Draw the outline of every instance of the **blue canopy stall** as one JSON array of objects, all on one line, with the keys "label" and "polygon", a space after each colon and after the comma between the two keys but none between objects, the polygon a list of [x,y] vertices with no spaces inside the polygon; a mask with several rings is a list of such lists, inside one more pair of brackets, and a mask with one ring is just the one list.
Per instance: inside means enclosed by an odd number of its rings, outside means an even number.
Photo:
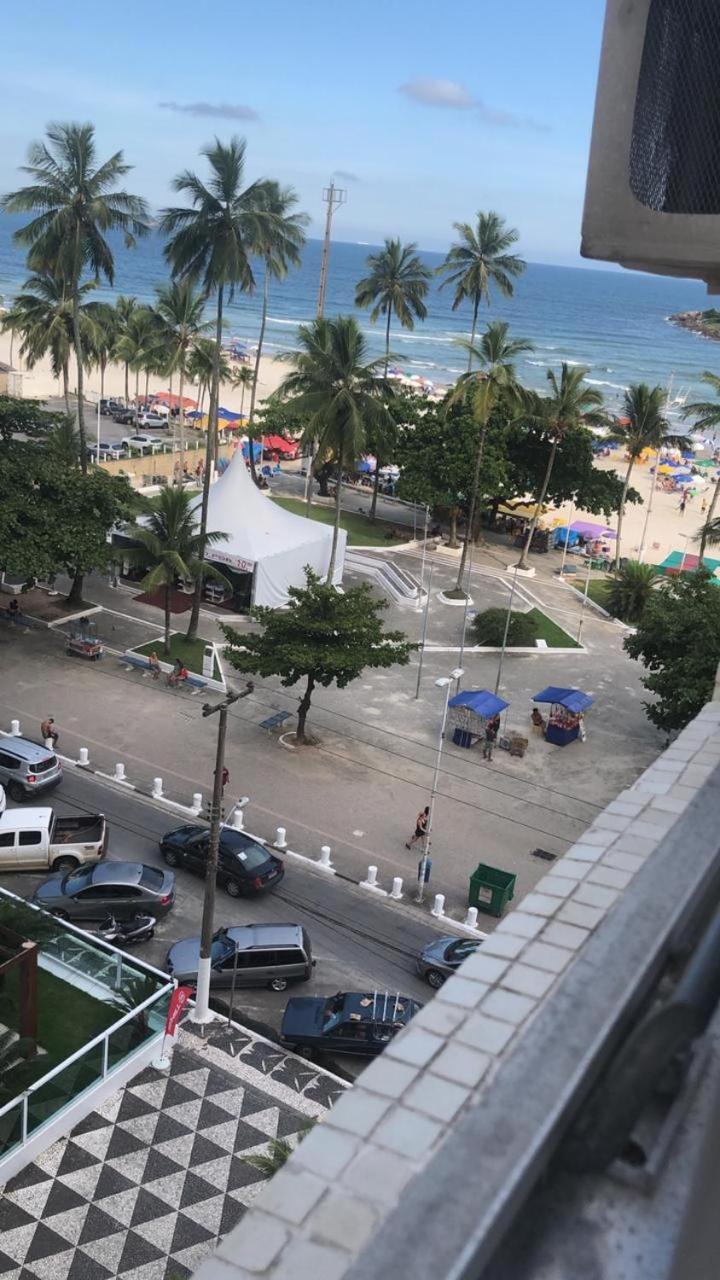
[{"label": "blue canopy stall", "polygon": [[448,705],[450,722],[453,726],[453,742],[458,746],[469,748],[477,741],[484,738],[487,723],[500,715],[510,704],[488,690],[467,690],[459,693],[450,699]]},{"label": "blue canopy stall", "polygon": [[579,737],[581,719],[585,710],[593,704],[593,698],[579,689],[549,686],[533,697],[533,702],[551,704],[551,710],[545,730],[545,737],[548,742],[564,747]]}]

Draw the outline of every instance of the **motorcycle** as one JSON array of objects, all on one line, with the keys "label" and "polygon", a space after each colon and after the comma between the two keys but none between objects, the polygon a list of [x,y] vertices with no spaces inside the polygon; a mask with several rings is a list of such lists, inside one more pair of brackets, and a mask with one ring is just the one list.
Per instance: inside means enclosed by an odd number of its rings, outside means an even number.
[{"label": "motorcycle", "polygon": [[153,939],[156,919],[149,915],[137,915],[130,920],[118,922],[113,915],[109,914],[97,930],[98,936],[106,942],[115,943],[121,946],[129,946]]}]

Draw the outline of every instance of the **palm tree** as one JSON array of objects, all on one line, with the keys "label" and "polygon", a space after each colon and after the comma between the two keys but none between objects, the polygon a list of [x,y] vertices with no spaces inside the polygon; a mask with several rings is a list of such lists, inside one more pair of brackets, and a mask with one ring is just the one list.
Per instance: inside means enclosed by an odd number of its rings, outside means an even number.
[{"label": "palm tree", "polygon": [[668,440],[668,421],[663,415],[666,399],[666,390],[660,386],[650,388],[644,383],[630,385],[626,390],[624,398],[624,416],[628,422],[615,424],[613,434],[626,449],[628,461],[619,511],[614,566],[615,573],[619,571],[621,548],[621,534],[626,500],[633,468],[645,449],[653,449],[659,453],[660,446]]},{"label": "palm tree", "polygon": [[[206,389],[210,387],[216,362],[216,344],[214,339],[202,337],[194,343],[188,359],[188,376],[190,381],[198,385],[198,404],[201,412]],[[221,350],[219,361],[219,383],[227,382],[232,379],[231,365]]]},{"label": "palm tree", "polygon": [[141,372],[145,372],[147,377],[157,361],[160,342],[156,315],[150,307],[136,307],[129,316],[127,323],[115,345],[115,355],[127,368],[135,373],[135,421],[137,426],[140,399],[139,380]]},{"label": "palm tree", "polygon": [[537,398],[534,410],[527,414],[527,421],[534,425],[539,425],[550,444],[547,466],[536,502],[535,512],[529,524],[517,569],[527,570],[529,550],[548,489],[558,448],[570,429],[584,423],[589,426],[606,424],[606,417],[600,410],[603,403],[602,393],[584,381],[588,370],[584,368],[572,368],[563,362],[559,381],[554,370],[548,370],[546,375],[551,388],[550,396]]},{"label": "palm tree", "polygon": [[100,302],[87,304],[86,310],[93,323],[93,331],[89,338],[88,347],[89,358],[92,363],[97,363],[100,369],[100,397],[104,400],[105,392],[105,376],[107,365],[112,359],[117,338],[117,313],[115,308],[109,304]]},{"label": "palm tree", "polygon": [[476,216],[476,225],[458,222],[453,224],[460,237],[459,242],[452,245],[444,262],[436,271],[446,277],[440,287],[450,284],[456,286],[452,309],[456,310],[466,299],[472,303],[473,315],[468,360],[468,373],[472,367],[479,307],[484,298],[490,306],[490,285],[497,287],[504,296],[511,297],[514,290],[513,280],[521,275],[526,267],[525,261],[509,251],[519,238],[518,230],[507,227],[503,218],[494,211],[484,213],[479,211]]},{"label": "palm tree", "polygon": [[67,280],[73,309],[73,335],[77,367],[78,425],[81,441],[83,471],[87,469],[83,390],[83,348],[80,315],[81,280],[84,271],[89,270],[97,283],[102,275],[112,285],[114,278],[114,257],[104,234],[114,230],[122,231],[128,247],[149,230],[145,201],[124,191],[116,191],[117,182],[130,170],[119,151],[103,163],[97,165],[93,126],[89,124],[51,124],[47,130],[47,142],[32,143],[23,171],[31,176],[31,185],[5,196],[0,202],[0,208],[11,213],[37,212],[37,217],[13,235],[15,242],[29,248],[28,262],[32,270],[53,262]]},{"label": "palm tree", "polygon": [[244,402],[246,390],[248,387],[253,385],[254,379],[253,373],[248,365],[243,365],[235,374],[231,375],[230,381],[233,389],[240,389],[241,394],[240,413],[242,418],[244,418]]},{"label": "palm tree", "polygon": [[653,566],[630,561],[609,581],[606,599],[607,608],[613,615],[630,624],[634,624],[640,619],[651,593],[658,581]]},{"label": "palm tree", "polygon": [[200,534],[194,500],[186,490],[168,487],[164,489],[148,503],[148,514],[139,522],[127,527],[125,532],[138,546],[129,552],[130,558],[148,570],[140,585],[145,592],[152,592],[164,588],[164,650],[166,655],[170,653],[170,628],[172,592],[177,577],[202,581],[204,576],[211,576],[219,581],[228,584],[223,575],[212,566],[202,562],[206,548],[226,539],[228,535],[222,532]]},{"label": "palm tree", "polygon": [[[424,302],[432,274],[416,253],[417,246],[414,242],[403,246],[400,240],[387,238],[383,250],[377,254],[369,255],[366,261],[371,273],[357,283],[355,301],[357,307],[372,307],[370,319],[375,324],[381,315],[386,315],[385,354],[384,374],[387,379],[390,355],[390,338],[392,317],[394,312],[405,329],[413,330],[415,318],[424,320],[428,312]],[[375,519],[380,476],[381,458],[376,454],[376,465],[370,519]]]},{"label": "palm tree", "polygon": [[[711,429],[715,430],[720,424],[720,404],[711,401],[687,403],[683,409],[681,416],[685,419],[693,415],[697,415],[697,420],[694,425],[696,429],[703,431]],[[706,546],[711,539],[707,531],[712,525],[715,512],[720,494],[720,471],[715,484],[706,522],[700,533],[699,563],[702,564]],[[702,380],[712,387],[716,395],[720,396],[720,377],[706,370],[702,376]]]},{"label": "palm tree", "polygon": [[253,254],[262,258],[264,270],[261,324],[256,350],[247,429],[250,444],[249,455],[252,478],[257,483],[254,452],[252,445],[254,416],[261,359],[269,302],[270,279],[280,280],[286,277],[291,266],[299,267],[301,261],[300,254],[305,242],[304,228],[310,220],[305,213],[292,212],[299,200],[292,187],[281,187],[276,181],[267,181],[264,185],[260,214],[255,220],[255,233],[250,247]]},{"label": "palm tree", "polygon": [[[206,297],[216,296],[216,333],[200,523],[201,534],[206,530],[209,491],[217,432],[217,412],[219,405],[220,366],[224,300],[231,301],[237,288],[247,292],[253,292],[255,281],[250,260],[250,245],[256,241],[258,208],[262,205],[265,184],[257,181],[243,190],[246,142],[234,137],[227,146],[217,139],[201,151],[211,167],[208,185],[187,169],[172,180],[174,189],[189,196],[192,208],[166,208],[161,219],[161,230],[170,237],[164,252],[175,277],[201,281]],[[198,580],[187,634],[189,639],[196,637],[201,597],[201,584]]]},{"label": "palm tree", "polygon": [[[488,325],[477,346],[472,347],[469,359],[476,359],[481,367],[477,372],[468,372],[460,377],[448,402],[449,406],[461,401],[470,401],[473,417],[479,428],[478,442],[465,535],[454,593],[465,596],[463,582],[470,541],[472,537],[479,490],[483,456],[488,425],[493,411],[502,398],[512,407],[522,399],[524,393],[516,377],[514,362],[517,356],[533,350],[533,344],[524,339],[509,339],[507,322],[494,321]],[[466,350],[471,344],[464,341],[459,344]]]},{"label": "palm tree", "polygon": [[[73,300],[67,279],[59,272],[47,269],[38,272],[27,280],[2,322],[2,330],[11,329],[21,335],[20,353],[26,360],[28,369],[32,369],[40,359],[49,356],[53,375],[63,379],[63,391],[67,414],[71,413],[69,394],[69,363],[74,344]],[[94,328],[87,305],[82,300],[95,286],[88,281],[79,288],[79,315],[85,346],[91,341]]]},{"label": "palm tree", "polygon": [[[701,528],[700,537],[703,547],[707,544],[714,546],[720,544],[720,517],[711,518],[709,517]],[[712,512],[712,504],[710,509]]]},{"label": "palm tree", "polygon": [[185,379],[188,375],[188,363],[193,344],[210,327],[210,323],[203,319],[205,303],[203,297],[194,290],[190,280],[184,279],[157,290],[157,311],[167,327],[169,342],[169,375],[177,370],[179,378],[180,476],[184,471],[184,429],[185,423],[183,397]]},{"label": "palm tree", "polygon": [[340,524],[342,478],[343,470],[352,466],[363,447],[366,428],[378,430],[390,417],[382,398],[388,395],[387,384],[376,375],[382,360],[367,361],[367,344],[354,316],[340,316],[332,320],[319,318],[310,325],[300,327],[298,335],[300,349],[282,358],[294,362],[295,370],[286,376],[278,389],[278,394],[292,401],[292,406],[300,413],[308,415],[306,439],[319,440],[318,462],[330,458],[334,459],[336,474],[335,516],[332,546],[327,581],[333,582]]},{"label": "palm tree", "polygon": [[[116,341],[127,335],[131,317],[136,311],[139,305],[135,297],[121,295],[115,300],[116,322]],[[124,362],[125,388],[124,398],[126,407],[129,407],[129,366],[128,362]]]}]

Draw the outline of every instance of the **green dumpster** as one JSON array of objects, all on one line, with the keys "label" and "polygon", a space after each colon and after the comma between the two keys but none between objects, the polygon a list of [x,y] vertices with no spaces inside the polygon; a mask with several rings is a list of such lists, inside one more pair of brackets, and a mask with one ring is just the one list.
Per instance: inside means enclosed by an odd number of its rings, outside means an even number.
[{"label": "green dumpster", "polygon": [[483,912],[500,917],[508,903],[514,896],[517,875],[480,863],[470,879],[468,904]]}]

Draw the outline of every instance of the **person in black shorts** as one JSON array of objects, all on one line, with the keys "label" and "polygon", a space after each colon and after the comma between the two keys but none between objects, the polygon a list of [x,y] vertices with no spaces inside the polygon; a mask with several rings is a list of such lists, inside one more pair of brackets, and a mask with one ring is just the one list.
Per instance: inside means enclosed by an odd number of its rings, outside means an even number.
[{"label": "person in black shorts", "polygon": [[406,844],[406,849],[411,849],[416,842],[423,839],[427,831],[430,810],[428,805],[417,816],[416,821],[416,825],[414,834]]}]

